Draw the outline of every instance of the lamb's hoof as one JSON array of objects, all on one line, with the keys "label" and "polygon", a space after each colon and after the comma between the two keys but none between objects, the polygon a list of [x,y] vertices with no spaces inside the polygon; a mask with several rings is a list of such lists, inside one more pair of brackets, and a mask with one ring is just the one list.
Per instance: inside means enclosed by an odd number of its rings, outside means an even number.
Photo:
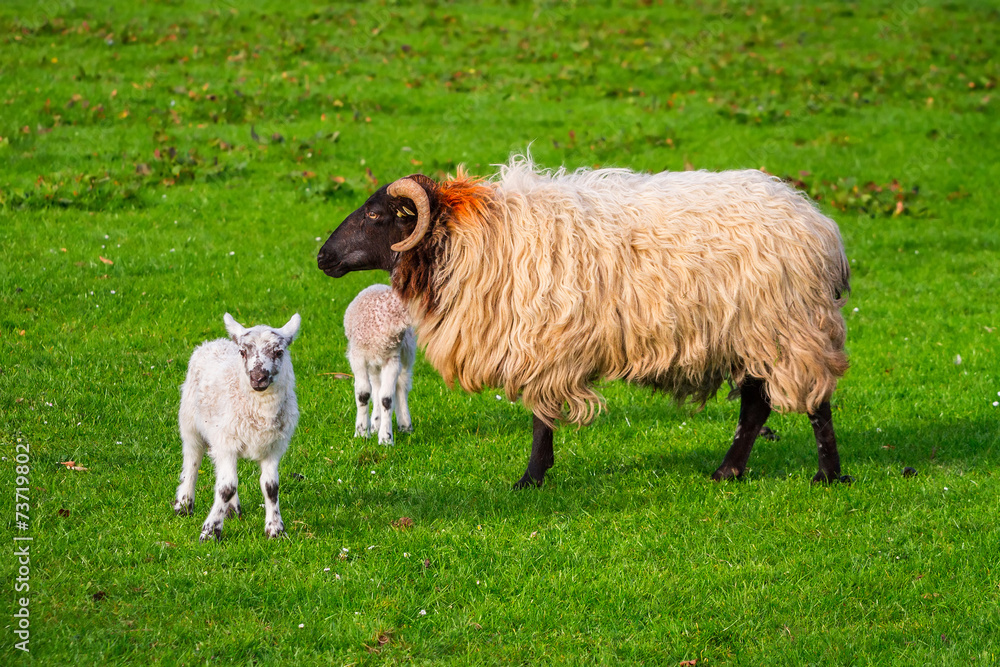
[{"label": "lamb's hoof", "polygon": [[528,488],[541,488],[545,479],[537,480],[533,479],[528,472],[525,472],[521,479],[512,486],[513,490],[520,490]]},{"label": "lamb's hoof", "polygon": [[711,479],[714,481],[720,481],[732,479],[737,479],[741,477],[744,472],[733,466],[721,466],[712,474]]},{"label": "lamb's hoof", "polygon": [[412,424],[397,424],[398,430],[404,433],[413,433],[414,429]]},{"label": "lamb's hoof", "polygon": [[222,528],[221,524],[216,524],[214,525],[205,525],[200,536],[200,542],[204,542],[212,540],[216,541],[220,541],[222,537]]},{"label": "lamb's hoof", "polygon": [[394,445],[393,435],[389,434],[388,436],[379,435],[379,444],[384,445],[390,446]]},{"label": "lamb's hoof", "polygon": [[354,437],[359,438],[366,438],[370,435],[367,427],[356,426]]},{"label": "lamb's hoof", "polygon": [[285,532],[283,522],[273,522],[265,525],[265,533],[267,537],[273,539],[282,536]]},{"label": "lamb's hoof", "polygon": [[816,474],[812,479],[812,483],[830,484],[834,482],[843,481],[846,477],[848,485],[854,479],[847,475],[841,476],[839,471],[824,471],[820,470]]},{"label": "lamb's hoof", "polygon": [[186,498],[176,499],[172,505],[176,516],[190,516],[193,512],[194,506],[194,502],[192,498],[184,497]]},{"label": "lamb's hoof", "polygon": [[236,517],[242,519],[242,510],[241,506],[238,502],[236,505],[231,505],[227,508],[227,512],[226,514],[227,518]]},{"label": "lamb's hoof", "polygon": [[839,479],[840,483],[848,485],[853,484],[854,480],[855,481],[853,477],[849,475],[842,475]]}]

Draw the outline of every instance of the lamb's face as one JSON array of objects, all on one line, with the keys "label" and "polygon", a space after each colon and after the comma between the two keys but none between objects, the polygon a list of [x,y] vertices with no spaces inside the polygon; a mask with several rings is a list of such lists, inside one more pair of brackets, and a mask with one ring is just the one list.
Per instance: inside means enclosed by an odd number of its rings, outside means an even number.
[{"label": "lamb's face", "polygon": [[281,330],[265,326],[257,326],[247,329],[238,323],[227,313],[224,318],[228,332],[238,349],[252,388],[256,391],[265,391],[280,373],[287,355],[286,349],[291,343],[298,331],[300,318],[297,313]]},{"label": "lamb's face", "polygon": [[264,327],[255,327],[246,334],[235,341],[238,347],[252,388],[256,391],[265,391],[280,372],[287,344],[281,337],[274,334],[273,330],[266,328],[262,331],[255,331]]}]

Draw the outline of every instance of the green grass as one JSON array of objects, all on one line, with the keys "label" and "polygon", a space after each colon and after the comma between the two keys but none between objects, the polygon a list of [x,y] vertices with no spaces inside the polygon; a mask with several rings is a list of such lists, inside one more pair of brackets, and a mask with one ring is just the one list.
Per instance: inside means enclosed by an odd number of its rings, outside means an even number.
[{"label": "green grass", "polygon": [[[777,1],[609,6],[544,3],[467,6],[441,2],[330,7],[322,3],[74,2],[5,2],[0,9],[0,474],[7,497],[0,571],[9,615],[0,644],[2,664],[280,664],[680,664],[995,664],[1000,656],[997,510],[1000,496],[1000,327],[998,58],[1000,14],[992,2],[818,2],[790,8]],[[607,410],[591,427],[556,431],[556,465],[541,491],[511,492],[530,449],[530,417],[496,395],[452,392],[421,358],[411,399],[416,431],[389,449],[353,438],[352,385],[329,374],[347,371],[341,316],[358,289],[387,276],[375,273],[330,280],[315,268],[315,253],[329,232],[379,184],[416,171],[438,177],[464,163],[479,174],[529,144],[545,166],[619,165],[645,170],[756,167],[797,180],[840,225],[855,274],[846,316],[852,366],[833,399],[847,486],[812,486],[816,460],[811,428],[801,414],[772,417],[779,442],[759,442],[742,483],[709,482],[729,443],[738,407],[719,398],[700,413],[628,385],[606,385]],[[302,419],[282,466],[282,508],[289,539],[267,541],[254,465],[240,464],[244,518],[227,522],[222,543],[198,543],[214,474],[205,462],[194,518],[175,518],[170,507],[181,459],[175,414],[188,356],[199,342],[222,335],[225,310],[245,323],[282,324],[296,310],[305,318],[293,353]],[[15,649],[15,535],[30,535],[30,655]],[[30,445],[30,530],[18,531],[14,511],[16,443]]]}]

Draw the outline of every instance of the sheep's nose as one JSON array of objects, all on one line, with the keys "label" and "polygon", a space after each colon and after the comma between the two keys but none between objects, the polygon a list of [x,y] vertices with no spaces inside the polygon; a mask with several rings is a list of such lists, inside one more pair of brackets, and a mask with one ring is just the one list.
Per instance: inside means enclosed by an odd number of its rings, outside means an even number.
[{"label": "sheep's nose", "polygon": [[256,371],[256,370],[249,373],[250,382],[253,389],[257,391],[262,391],[268,388],[271,382],[271,377],[266,371]]}]

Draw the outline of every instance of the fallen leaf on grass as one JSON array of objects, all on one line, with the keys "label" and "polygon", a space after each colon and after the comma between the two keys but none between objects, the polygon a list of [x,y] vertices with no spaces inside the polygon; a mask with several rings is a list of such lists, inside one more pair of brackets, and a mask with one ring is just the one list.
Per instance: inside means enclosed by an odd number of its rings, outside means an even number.
[{"label": "fallen leaf on grass", "polygon": [[334,379],[342,380],[347,379],[353,379],[353,376],[349,374],[338,372],[329,372],[325,373],[320,373],[320,375],[328,375],[333,376]]},{"label": "fallen leaf on grass", "polygon": [[697,663],[697,659],[691,659],[693,660],[688,660],[682,661],[679,663],[680,667],[695,667]]},{"label": "fallen leaf on grass", "polygon": [[78,466],[75,461],[67,461],[65,462],[60,462],[60,464],[66,466],[68,470],[80,471],[84,471],[88,470],[86,467]]},{"label": "fallen leaf on grass", "polygon": [[411,518],[407,517],[402,517],[397,520],[391,523],[391,525],[396,528],[401,530],[405,530],[414,526],[414,522]]},{"label": "fallen leaf on grass", "polygon": [[100,261],[104,263],[109,265],[113,265],[115,263],[111,260],[103,257],[104,256],[99,256]]},{"label": "fallen leaf on grass", "polygon": [[70,510],[63,508],[62,508],[58,510],[58,515],[62,517],[69,517],[70,515]]},{"label": "fallen leaf on grass", "polygon": [[100,602],[106,598],[106,593],[103,591],[98,591],[90,597],[96,602]]},{"label": "fallen leaf on grass", "polygon": [[375,641],[375,645],[366,645],[365,648],[369,653],[378,654],[381,648],[392,641],[392,636],[393,630],[390,629],[379,633]]}]

